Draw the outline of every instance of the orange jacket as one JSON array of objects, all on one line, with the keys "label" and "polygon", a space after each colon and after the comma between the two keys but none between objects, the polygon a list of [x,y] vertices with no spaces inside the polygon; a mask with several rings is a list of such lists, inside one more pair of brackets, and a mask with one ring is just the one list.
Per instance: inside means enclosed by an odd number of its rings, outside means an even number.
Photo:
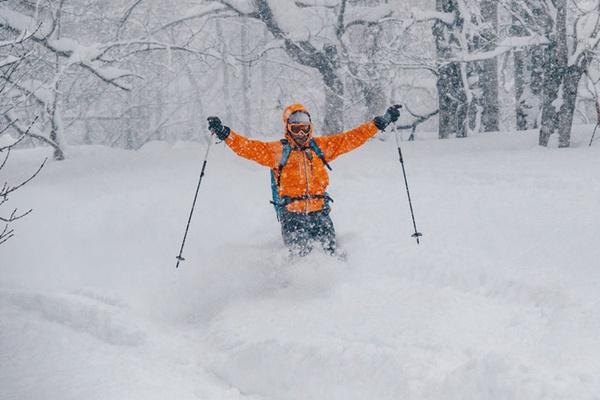
[{"label": "orange jacket", "polygon": [[[320,195],[324,194],[329,183],[329,178],[326,167],[322,161],[310,148],[302,149],[296,146],[294,141],[288,137],[292,150],[279,180],[279,197],[296,197]],[[232,130],[225,141],[228,146],[238,155],[272,169],[277,175],[284,147],[280,141],[266,142],[248,139]],[[332,136],[322,136],[313,138],[322,151],[325,159],[328,163],[341,155],[359,147],[379,131],[373,122],[368,122],[352,130]],[[288,211],[302,213],[312,212],[321,210],[324,205],[324,199],[316,199],[298,200],[287,205]],[[289,106],[284,113],[284,121],[287,121],[286,112],[289,116]]]}]

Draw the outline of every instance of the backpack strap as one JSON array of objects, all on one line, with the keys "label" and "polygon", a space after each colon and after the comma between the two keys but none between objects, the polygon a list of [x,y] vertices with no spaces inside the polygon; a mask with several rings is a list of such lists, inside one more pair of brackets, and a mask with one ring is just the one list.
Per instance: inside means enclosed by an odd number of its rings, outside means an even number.
[{"label": "backpack strap", "polygon": [[279,188],[281,177],[282,171],[286,164],[290,156],[292,149],[287,139],[281,139],[282,149],[282,156],[279,163],[278,167],[276,171],[273,169],[270,171],[271,177],[272,201],[271,202],[274,206],[279,220],[279,215],[281,208],[281,200],[279,194]]},{"label": "backpack strap", "polygon": [[281,174],[283,169],[287,163],[289,159],[292,149],[292,148],[287,139],[281,139],[282,147],[282,156],[280,160],[277,173],[277,186],[279,186],[281,177]]},{"label": "backpack strap", "polygon": [[331,171],[332,169],[331,167],[326,160],[324,154],[314,139],[311,139],[309,143],[310,147],[321,160],[327,168]]},{"label": "backpack strap", "polygon": [[[279,193],[279,189],[282,171],[289,159],[291,153],[293,149],[287,139],[283,139],[280,141],[282,144],[282,155],[277,170],[273,169],[271,171],[271,182],[272,196],[273,200],[271,202],[274,206],[279,220],[280,218],[280,211],[292,202],[301,200],[318,199],[324,199],[327,208],[329,202],[334,202],[326,192],[324,195],[312,195],[297,197],[288,197],[280,198]],[[324,154],[314,139],[309,140],[309,147],[319,158],[330,171],[333,170],[326,160]]]}]

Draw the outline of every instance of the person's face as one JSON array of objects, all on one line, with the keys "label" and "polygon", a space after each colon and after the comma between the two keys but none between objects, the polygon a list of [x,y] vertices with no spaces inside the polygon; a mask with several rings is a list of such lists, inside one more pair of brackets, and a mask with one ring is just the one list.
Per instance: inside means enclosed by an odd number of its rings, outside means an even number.
[{"label": "person's face", "polygon": [[290,135],[297,144],[303,146],[309,140],[311,128],[311,124],[309,123],[292,124],[288,123],[288,131]]},{"label": "person's face", "polygon": [[288,119],[287,129],[289,133],[292,138],[298,145],[303,146],[307,143],[310,137],[311,129],[312,128],[311,121],[309,115],[305,113],[300,111],[292,114]]}]

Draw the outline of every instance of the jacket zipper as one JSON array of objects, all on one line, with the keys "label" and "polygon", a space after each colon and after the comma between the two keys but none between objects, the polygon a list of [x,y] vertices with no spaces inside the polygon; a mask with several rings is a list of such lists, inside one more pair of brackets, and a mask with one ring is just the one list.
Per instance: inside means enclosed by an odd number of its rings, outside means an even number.
[{"label": "jacket zipper", "polygon": [[[309,181],[308,164],[307,155],[305,151],[303,151],[304,167],[306,182],[306,192],[305,194],[308,198],[309,194]],[[305,214],[308,214],[308,204],[309,200],[307,198],[305,201]]]}]

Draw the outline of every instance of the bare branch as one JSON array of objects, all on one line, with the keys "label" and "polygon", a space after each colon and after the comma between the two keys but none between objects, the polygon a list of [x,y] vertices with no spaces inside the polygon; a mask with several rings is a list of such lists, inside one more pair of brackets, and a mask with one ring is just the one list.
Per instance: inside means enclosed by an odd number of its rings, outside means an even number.
[{"label": "bare branch", "polygon": [[0,171],[5,166],[9,158],[11,151],[11,147],[9,147],[6,152],[4,159],[0,165]]},{"label": "bare branch", "polygon": [[[9,145],[2,147],[0,147],[0,152],[2,152],[6,150],[9,150],[16,146],[18,143],[22,141],[24,137],[28,134],[30,130],[38,119],[38,116],[36,116],[25,132],[21,134],[20,138],[15,142]],[[18,119],[14,119],[16,120],[8,120],[8,123],[9,122],[7,126],[0,134],[5,132],[9,128],[14,126],[18,123]],[[2,169],[1,165],[0,169]]]},{"label": "bare branch", "polygon": [[405,125],[397,125],[395,129],[404,130],[411,130],[411,134],[408,140],[414,140],[414,135],[418,126],[419,125],[425,122],[434,116],[439,114],[439,109],[424,115],[419,115],[412,112],[408,106],[404,105],[404,109],[412,116],[416,119],[411,124]]},{"label": "bare branch", "polygon": [[18,210],[14,209],[11,214],[10,217],[6,218],[0,216],[0,221],[7,223],[10,223],[18,220],[26,216],[32,212],[33,210],[31,209],[26,212],[21,214],[17,214]]},{"label": "bare branch", "polygon": [[0,171],[5,166],[8,160],[13,147],[14,147],[19,143],[25,138],[25,135],[21,135],[15,142],[7,146],[1,147],[0,148],[0,153],[4,151],[6,151],[6,155],[5,155],[4,159],[0,165]]},{"label": "bare branch", "polygon": [[41,141],[51,146],[55,149],[60,150],[60,148],[57,143],[50,139],[44,136],[40,133],[35,133],[33,130],[33,124],[31,124],[29,128],[25,128],[17,122],[18,119],[13,117],[11,113],[8,112],[4,114],[4,117],[9,123],[12,122],[14,123],[14,127],[20,135],[28,136]]},{"label": "bare branch", "polygon": [[38,24],[37,28],[33,31],[29,32],[25,30],[14,40],[9,40],[1,42],[0,43],[0,48],[11,46],[11,47],[22,44],[28,40],[34,37],[38,32],[40,30],[41,24]]},{"label": "bare branch", "polygon": [[[85,53],[89,49],[85,48],[75,41],[72,41],[69,45],[65,47],[63,42],[52,40],[49,37],[56,27],[56,20],[54,18],[52,32],[43,36],[36,34],[31,35],[31,39],[57,55],[64,58],[71,58],[76,51],[80,50]],[[117,79],[129,76],[134,76],[134,74],[124,74],[112,79],[107,78],[106,74],[102,70],[102,66],[96,66],[91,64],[98,59],[98,55],[88,60],[79,60],[72,63],[79,65],[88,70],[105,82],[118,88],[126,91],[131,90],[115,81]],[[5,9],[1,10],[5,15],[4,19],[0,18],[0,25],[11,31],[21,34],[26,30],[23,26],[23,22],[15,23],[9,16],[18,17],[31,23],[33,19],[16,12]]]},{"label": "bare branch", "polygon": [[[0,135],[1,135],[11,128],[13,124],[12,122],[8,124],[7,125],[7,126],[0,131]],[[2,150],[2,148],[0,148],[0,153]]]},{"label": "bare branch", "polygon": [[200,19],[204,18],[208,16],[215,15],[225,12],[229,10],[234,12],[240,16],[251,16],[250,14],[246,14],[237,9],[228,3],[223,1],[214,0],[214,3],[218,3],[222,4],[222,7],[217,7],[209,8],[198,13],[190,15],[184,17],[170,22],[155,29],[150,32],[150,35],[153,35],[162,31],[166,30],[175,26],[180,25],[191,20]]},{"label": "bare branch", "polygon": [[387,14],[382,18],[383,19],[377,21],[365,20],[355,20],[349,23],[344,26],[344,31],[348,30],[348,28],[361,25],[370,27],[379,25],[381,22],[385,20],[390,21],[389,18],[394,14],[391,12]]},{"label": "bare branch", "polygon": [[119,37],[121,31],[124,26],[125,25],[135,9],[136,8],[144,1],[142,0],[135,0],[133,4],[126,10],[124,14],[121,18],[120,22],[117,28],[117,37]]},{"label": "bare branch", "polygon": [[0,197],[5,197],[9,194],[17,190],[25,185],[35,178],[38,175],[45,165],[47,161],[47,157],[39,167],[34,174],[20,184],[16,186],[12,187],[8,187],[0,191]]},{"label": "bare branch", "polygon": [[115,80],[127,77],[135,77],[143,79],[141,76],[133,73],[129,73],[121,75],[114,77],[109,77],[100,70],[93,67],[90,64],[84,63],[79,64],[85,69],[86,69],[99,78],[103,81],[107,83],[125,91],[129,91],[132,89],[117,82]]},{"label": "bare branch", "polygon": [[[212,54],[191,49],[184,46],[171,45],[163,42],[153,40],[141,39],[133,39],[135,40],[111,43],[104,45],[100,54],[93,60],[100,60],[105,61],[104,56],[112,50],[123,47],[138,46],[142,46],[125,54],[120,55],[119,59],[122,60],[132,55],[144,52],[159,51],[175,51],[188,53],[196,55],[201,55],[216,58],[218,57]],[[116,60],[109,60],[113,62]]]},{"label": "bare branch", "polygon": [[4,243],[12,237],[14,236],[14,230],[12,229],[9,230],[9,226],[10,225],[6,224],[3,230],[0,234],[0,245],[4,244]]},{"label": "bare branch", "polygon": [[451,60],[447,60],[446,62],[471,62],[487,60],[498,57],[516,48],[523,47],[543,45],[549,44],[549,41],[545,37],[531,36],[525,37],[508,37],[497,44],[495,49],[490,51],[478,52],[463,55]]},{"label": "bare branch", "polygon": [[[1,245],[14,236],[14,230],[10,228],[9,224],[22,218],[30,214],[32,211],[31,209],[25,212],[19,213],[15,207],[9,216],[0,216],[0,221],[6,223],[0,235],[0,245]],[[8,200],[8,196],[33,180],[38,175],[45,165],[48,159],[45,159],[38,168],[31,176],[15,186],[11,186],[5,181],[0,190],[0,206],[4,205]],[[0,148],[0,152],[6,151],[6,155],[0,166],[0,171],[4,168],[11,152],[12,148],[18,144],[30,131],[37,119],[37,116],[17,141],[9,145]],[[11,121],[6,112],[5,116],[9,122],[8,127],[15,127],[18,131],[18,122],[16,119]]]},{"label": "bare branch", "polygon": [[344,22],[345,12],[346,10],[347,0],[341,0],[339,13],[338,14],[336,29],[336,35],[340,40],[343,35],[344,35],[346,28]]},{"label": "bare branch", "polygon": [[308,8],[315,7],[332,9],[336,9],[339,5],[336,1],[330,2],[330,4],[325,4],[324,5],[322,1],[313,2],[307,1],[295,1],[295,5],[300,8]]}]

